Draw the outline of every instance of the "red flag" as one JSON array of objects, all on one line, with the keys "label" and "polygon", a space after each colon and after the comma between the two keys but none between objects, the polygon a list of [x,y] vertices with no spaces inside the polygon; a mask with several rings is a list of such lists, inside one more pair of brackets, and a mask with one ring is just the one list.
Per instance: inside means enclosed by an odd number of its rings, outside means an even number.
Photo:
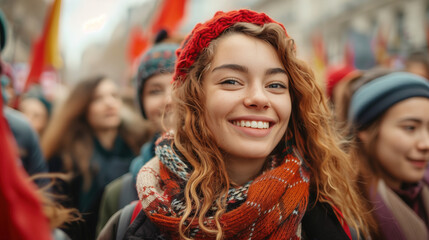
[{"label": "red flag", "polygon": [[148,46],[149,42],[148,38],[140,28],[135,28],[131,30],[130,35],[128,53],[128,59],[132,64],[137,59]]},{"label": "red flag", "polygon": [[45,23],[43,31],[41,37],[34,43],[33,50],[32,59],[30,71],[25,84],[24,91],[26,91],[30,85],[35,83],[39,83],[40,77],[45,68],[52,68],[56,69],[62,66],[60,55],[59,57],[58,40],[59,22],[61,7],[61,0],[55,0],[51,8],[48,12]]},{"label": "red flag", "polygon": [[[43,213],[41,203],[35,191],[36,189],[35,185],[31,183],[23,168],[19,167],[17,163],[18,155],[16,144],[2,111],[0,111],[0,144],[1,148],[0,153],[0,238],[12,240],[33,239],[51,239],[51,236],[47,217]],[[0,106],[3,106],[2,97],[0,91]]]},{"label": "red flag", "polygon": [[161,4],[161,8],[159,12],[152,25],[151,32],[155,34],[156,33],[163,29],[170,33],[174,33],[177,29],[180,24],[182,19],[185,14],[186,0],[164,0]]}]

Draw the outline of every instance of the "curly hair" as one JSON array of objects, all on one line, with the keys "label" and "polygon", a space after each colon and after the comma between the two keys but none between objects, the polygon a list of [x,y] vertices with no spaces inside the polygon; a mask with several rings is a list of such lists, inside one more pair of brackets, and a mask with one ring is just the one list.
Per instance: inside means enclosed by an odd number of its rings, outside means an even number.
[{"label": "curly hair", "polygon": [[[226,204],[225,197],[231,184],[222,154],[214,139],[214,133],[210,132],[206,120],[202,116],[206,116],[204,102],[205,97],[202,87],[205,72],[210,68],[210,64],[214,56],[218,39],[226,35],[239,33],[262,40],[270,44],[277,52],[289,76],[291,100],[293,104],[291,118],[285,136],[294,136],[299,151],[304,155],[312,173],[311,186],[317,194],[317,200],[326,202],[339,208],[343,213],[346,220],[357,230],[365,233],[367,225],[361,198],[358,194],[353,178],[356,174],[348,155],[341,148],[342,141],[340,136],[333,127],[332,116],[321,88],[317,85],[314,75],[309,67],[303,62],[296,58],[296,51],[294,40],[286,36],[285,31],[277,23],[268,23],[260,26],[249,23],[239,22],[230,27],[201,52],[194,64],[189,68],[185,80],[175,84],[173,95],[176,104],[177,118],[176,132],[174,141],[177,148],[193,167],[193,171],[185,188],[186,208],[180,224],[180,236],[186,239],[186,218],[197,219],[202,230],[210,234],[216,234],[216,239],[222,239],[222,228],[219,220],[221,215],[226,211]],[[204,220],[212,204],[216,204],[217,208],[214,218],[216,225],[216,229],[211,229],[204,224]],[[282,149],[276,147],[273,154]],[[284,138],[279,144],[284,143]]]}]

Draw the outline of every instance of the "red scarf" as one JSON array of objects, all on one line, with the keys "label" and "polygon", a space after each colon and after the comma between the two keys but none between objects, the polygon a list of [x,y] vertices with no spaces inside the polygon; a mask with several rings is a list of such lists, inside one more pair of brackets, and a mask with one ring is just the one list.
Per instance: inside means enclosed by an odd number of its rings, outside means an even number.
[{"label": "red scarf", "polygon": [[[223,214],[220,219],[225,239],[300,239],[300,230],[299,225],[308,203],[309,187],[309,172],[304,165],[304,161],[291,149],[288,153],[286,149],[281,162],[278,166],[265,172],[250,183],[244,193],[246,197],[243,202],[231,210]],[[174,239],[179,239],[178,231],[181,218],[179,213],[172,206],[176,199],[183,191],[186,181],[182,181],[180,171],[190,171],[185,164],[172,150],[168,141],[164,141],[157,148],[156,152],[160,160],[154,159],[146,164],[141,170],[137,178],[137,188],[143,209],[148,217],[160,228],[163,233]],[[197,219],[190,223],[191,227],[190,236],[195,239],[214,239],[215,235],[208,235],[199,228]],[[213,218],[207,217],[207,226],[214,226]],[[230,190],[228,194],[233,195],[234,190]],[[227,203],[237,203],[232,200]]]}]

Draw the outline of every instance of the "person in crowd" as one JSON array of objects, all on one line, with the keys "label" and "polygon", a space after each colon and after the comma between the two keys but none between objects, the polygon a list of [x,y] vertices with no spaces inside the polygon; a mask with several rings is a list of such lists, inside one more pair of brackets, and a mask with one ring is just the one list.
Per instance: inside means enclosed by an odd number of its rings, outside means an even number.
[{"label": "person in crowd", "polygon": [[[24,115],[9,106],[8,103],[14,99],[15,95],[13,87],[13,70],[11,66],[0,58],[0,73],[1,84],[2,104],[0,105],[2,113],[6,120],[12,132],[18,147],[19,157],[19,161],[29,175],[46,172],[48,171],[48,169],[39,144],[39,140],[36,133]],[[7,27],[6,19],[0,9],[0,53],[6,45]],[[38,184],[44,184],[40,181],[37,181]]]},{"label": "person in crowd", "polygon": [[[175,123],[173,130],[166,133],[157,141],[156,156],[141,168],[137,178],[137,188],[140,201],[136,204],[124,235],[126,239],[347,239],[367,235],[369,231],[366,211],[354,183],[353,167],[348,156],[340,147],[340,137],[333,128],[330,111],[326,103],[324,94],[309,67],[296,57],[296,47],[294,41],[287,33],[285,27],[265,14],[243,9],[226,12],[217,12],[212,19],[196,25],[176,53],[178,57],[174,77],[172,99]],[[98,239],[117,239],[123,217],[128,206],[110,218]]]},{"label": "person in crowd", "polygon": [[335,124],[337,128],[346,138],[350,138],[350,127],[351,123],[348,118],[349,107],[352,95],[359,87],[368,82],[376,78],[384,75],[390,73],[394,72],[394,70],[388,68],[380,67],[376,67],[368,70],[360,70],[356,71],[344,80],[339,82],[335,88],[334,94],[332,96],[333,101],[332,102],[334,106],[333,108],[335,119]]},{"label": "person in crowd", "polygon": [[97,225],[97,232],[99,232],[113,214],[131,202],[138,199],[137,191],[135,186],[137,174],[143,165],[155,156],[155,142],[163,130],[163,124],[168,124],[168,122],[162,121],[163,117],[168,118],[171,99],[172,80],[176,58],[175,51],[180,46],[176,43],[162,43],[157,43],[142,55],[136,78],[137,92],[137,101],[142,117],[151,122],[155,134],[149,142],[145,143],[141,149],[140,155],[133,160],[130,168],[130,172],[119,178],[108,185],[101,201],[99,221]]},{"label": "person in crowd", "polygon": [[50,116],[51,112],[51,104],[43,95],[42,91],[38,87],[32,89],[27,93],[21,96],[20,102],[18,106],[18,110],[24,114],[28,119],[35,130],[39,136],[42,136],[45,129],[49,121]]},{"label": "person in crowd", "polygon": [[[78,231],[66,229],[72,237],[82,239],[86,236],[90,239],[94,239],[99,206],[101,197],[105,186],[128,171],[131,161],[136,155],[141,145],[148,137],[146,126],[134,118],[124,118],[130,114],[124,114],[118,88],[115,82],[104,76],[98,76],[77,82],[65,101],[55,112],[43,136],[41,145],[50,168],[50,172],[60,172],[67,173],[70,178],[69,182],[65,182],[62,193],[68,194],[71,200],[68,206],[77,207],[82,214],[86,224]],[[71,234],[79,234],[84,233],[78,237]]]},{"label": "person in crowd", "polygon": [[366,205],[370,208],[378,224],[379,234],[375,239],[428,239],[429,194],[428,181],[423,180],[426,171],[429,159],[429,82],[424,78],[411,73],[399,72],[393,72],[378,76],[360,86],[354,93],[351,98],[348,117],[352,125],[351,131],[355,138],[355,144],[350,150],[360,168],[359,183],[362,195],[366,197]]},{"label": "person in crowd", "polygon": [[329,102],[330,106],[333,110],[335,119],[335,123],[339,129],[343,129],[344,122],[341,116],[337,115],[338,112],[339,114],[344,106],[344,101],[342,101],[343,92],[345,91],[349,81],[361,75],[361,71],[355,68],[349,64],[340,64],[338,65],[334,65],[330,66],[327,70],[326,77],[326,92]]},{"label": "person in crowd", "polygon": [[14,70],[12,66],[8,63],[4,61],[1,62],[2,74],[0,80],[1,81],[3,96],[3,100],[5,104],[6,105],[16,110],[16,106],[18,101],[18,97],[16,93],[14,85],[15,77]]},{"label": "person in crowd", "polygon": [[429,80],[429,56],[426,52],[420,51],[416,51],[409,54],[405,61],[405,71],[419,75]]},{"label": "person in crowd", "polygon": [[[24,168],[29,175],[33,175],[37,173],[43,173],[48,171],[48,167],[44,158],[40,147],[38,135],[37,134],[26,117],[20,112],[5,105],[2,105],[2,110],[5,117],[14,136],[14,140],[17,142],[19,153],[19,159]],[[4,93],[2,90],[2,96]]]},{"label": "person in crowd", "polygon": [[[66,240],[70,238],[57,227],[80,220],[80,215],[76,209],[65,208],[52,200],[52,194],[49,193],[49,184],[39,188],[30,181],[29,174],[34,174],[33,178],[47,173],[41,173],[47,170],[38,142],[33,130],[20,114],[7,106],[4,102],[8,100],[8,92],[10,84],[9,80],[12,80],[11,67],[3,62],[0,57],[0,74],[2,81],[0,88],[0,107],[2,108],[0,112],[0,190],[0,231],[2,239],[43,239]],[[6,34],[6,22],[3,14],[0,8],[0,53],[5,46]],[[45,180],[35,180],[36,183],[46,183]],[[17,164],[17,159],[21,159],[23,164]],[[8,76],[6,83],[4,76]],[[24,149],[26,155],[22,155]]]},{"label": "person in crowd", "polygon": [[358,70],[356,69],[352,66],[348,64],[340,64],[338,65],[334,65],[330,66],[327,70],[326,77],[326,89],[327,97],[332,101],[334,101],[333,97],[335,96],[335,90],[339,83],[342,83],[342,81],[353,77]]},{"label": "person in crowd", "polygon": [[[3,114],[0,110],[0,144],[3,148],[0,152],[0,213],[1,223],[0,230],[2,239],[45,239],[66,240],[70,238],[62,231],[58,227],[64,224],[79,220],[80,216],[76,209],[69,209],[62,206],[52,200],[52,196],[48,191],[48,186],[39,189],[31,182],[29,177],[24,168],[16,163],[17,151],[17,147],[7,121]],[[0,91],[0,105],[3,105],[2,93]]]}]

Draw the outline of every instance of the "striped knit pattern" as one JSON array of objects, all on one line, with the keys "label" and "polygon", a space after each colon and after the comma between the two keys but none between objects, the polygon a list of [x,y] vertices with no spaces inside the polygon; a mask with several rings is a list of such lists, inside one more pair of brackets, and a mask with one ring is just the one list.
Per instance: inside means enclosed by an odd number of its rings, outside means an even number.
[{"label": "striped knit pattern", "polygon": [[[281,163],[274,168],[266,171],[256,179],[249,183],[248,188],[244,187],[235,189],[230,189],[229,194],[244,197],[242,203],[235,208],[223,214],[220,220],[224,234],[224,239],[300,239],[300,223],[308,203],[309,187],[309,171],[293,146],[284,150]],[[153,159],[141,169],[137,179],[137,188],[143,209],[147,215],[161,230],[173,239],[179,239],[178,232],[181,212],[176,210],[172,207],[172,202],[179,202],[184,201],[178,196],[183,196],[183,190],[186,183],[175,171],[182,168],[169,169],[163,162],[167,159],[174,159],[178,156],[158,155],[159,159]],[[209,236],[199,229],[198,221],[186,222],[191,225],[190,236],[195,239],[214,239],[213,235]],[[171,145],[171,138],[166,141],[161,141],[158,148],[164,148]],[[206,222],[207,226],[214,226],[213,217],[207,217]]]},{"label": "striped knit pattern", "polygon": [[272,19],[264,13],[258,13],[250,10],[243,9],[227,12],[218,11],[211,19],[204,23],[200,23],[195,26],[193,30],[186,38],[183,44],[176,52],[177,58],[175,74],[172,81],[183,81],[190,67],[195,61],[202,50],[209,46],[210,42],[215,39],[224,31],[236,23],[241,22],[246,22],[258,25],[263,25],[267,23],[275,23],[280,25],[285,31],[287,36],[286,28],[280,23]]}]

